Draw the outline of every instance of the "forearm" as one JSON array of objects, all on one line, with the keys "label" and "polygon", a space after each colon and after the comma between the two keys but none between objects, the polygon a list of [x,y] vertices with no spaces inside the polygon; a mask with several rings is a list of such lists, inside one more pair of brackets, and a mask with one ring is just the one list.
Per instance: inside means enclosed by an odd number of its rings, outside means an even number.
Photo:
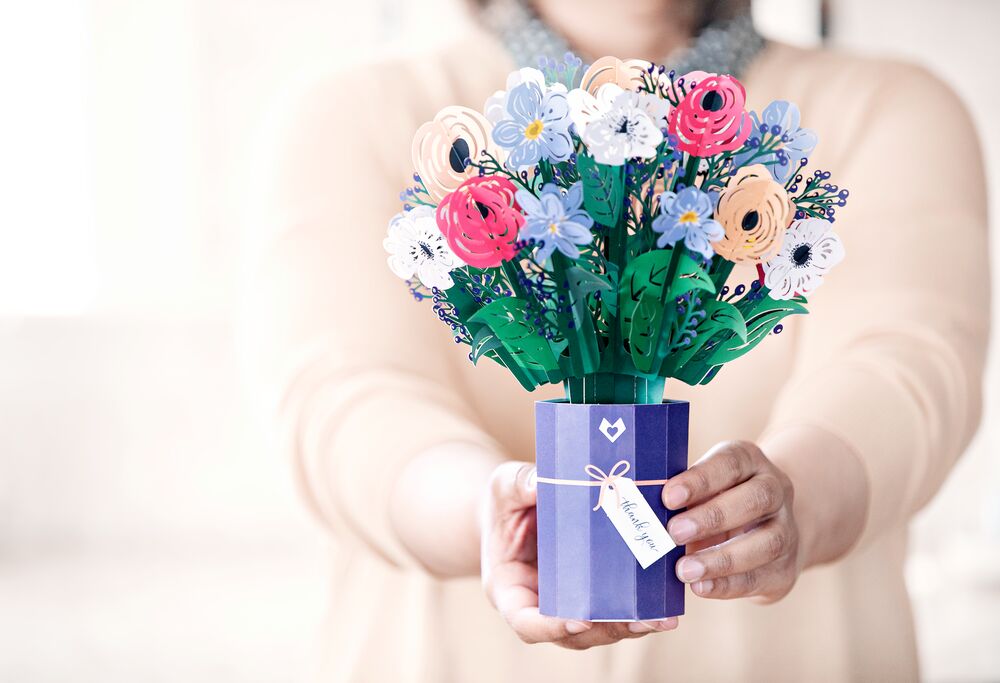
[{"label": "forearm", "polygon": [[503,460],[500,454],[481,446],[459,442],[452,442],[427,449],[409,461],[393,484],[390,514],[393,530],[416,560],[432,574],[443,577],[478,575],[480,567],[479,507],[492,472]]},{"label": "forearm", "polygon": [[869,488],[864,467],[856,455],[835,436],[819,428],[800,426],[784,429],[765,438],[761,446],[765,454],[791,479],[794,489],[794,515],[800,531],[800,561],[803,568],[837,560],[850,550],[860,537],[864,527],[869,505]]}]

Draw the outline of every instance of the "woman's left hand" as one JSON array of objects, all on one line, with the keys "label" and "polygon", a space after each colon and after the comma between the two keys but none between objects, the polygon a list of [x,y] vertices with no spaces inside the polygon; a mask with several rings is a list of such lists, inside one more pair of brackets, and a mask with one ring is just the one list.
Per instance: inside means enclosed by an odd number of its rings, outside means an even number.
[{"label": "woman's left hand", "polygon": [[698,596],[723,599],[755,596],[766,602],[778,600],[791,590],[803,566],[798,525],[793,514],[793,486],[791,481],[753,442],[733,441],[718,444],[688,470],[670,479],[662,491],[663,504],[670,509],[689,508],[670,519],[667,529],[676,544],[687,544],[687,554],[675,565],[678,579],[691,585]]}]

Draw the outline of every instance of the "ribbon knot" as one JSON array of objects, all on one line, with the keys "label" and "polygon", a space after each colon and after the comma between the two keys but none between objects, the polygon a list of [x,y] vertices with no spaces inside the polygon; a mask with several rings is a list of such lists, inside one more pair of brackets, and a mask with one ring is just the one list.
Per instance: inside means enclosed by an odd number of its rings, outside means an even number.
[{"label": "ribbon knot", "polygon": [[584,469],[587,474],[598,482],[600,487],[597,504],[593,509],[594,512],[601,508],[607,491],[613,491],[616,497],[617,505],[620,505],[620,494],[618,490],[615,486],[615,482],[626,475],[630,468],[629,462],[625,460],[619,460],[612,468],[610,473],[606,473],[600,468],[592,464],[586,465]]}]

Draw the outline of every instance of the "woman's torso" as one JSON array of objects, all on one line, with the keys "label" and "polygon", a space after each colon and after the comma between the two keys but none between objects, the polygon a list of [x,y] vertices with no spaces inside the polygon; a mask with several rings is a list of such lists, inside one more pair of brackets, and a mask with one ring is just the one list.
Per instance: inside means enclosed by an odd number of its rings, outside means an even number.
[{"label": "woman's torso", "polygon": [[[329,626],[321,645],[324,662],[323,680],[378,681],[549,681],[758,680],[762,681],[909,680],[916,678],[916,654],[908,602],[902,578],[906,531],[900,527],[835,566],[813,569],[803,575],[793,592],[778,604],[761,607],[748,601],[709,601],[690,596],[678,630],[585,652],[571,652],[549,645],[528,646],[520,643],[485,599],[476,579],[441,582],[415,571],[396,570],[359,548],[340,546],[335,550]],[[398,143],[398,187],[372,188],[393,195],[406,185],[412,172],[406,140],[443,105],[460,104],[479,109],[514,66],[490,36],[476,32],[439,54],[395,62],[376,71],[397,80],[407,100],[379,129]],[[794,368],[799,321],[791,321],[781,335],[773,335],[750,356],[729,363],[710,385],[693,388],[676,381],[667,382],[667,396],[691,401],[690,458],[695,459],[718,440],[740,438],[756,440],[767,426],[771,408]],[[820,132],[821,144],[811,166],[835,171],[847,156],[847,137],[840,123],[861,96],[848,86],[862,66],[857,58],[770,44],[743,76],[751,108],[758,110],[774,98],[798,102],[806,125]],[[485,360],[475,367],[442,327],[441,344],[452,357],[455,387],[474,409],[486,429],[511,457],[533,458],[533,401],[560,396],[561,387],[545,387],[531,394],[524,392],[504,369]],[[755,272],[738,268],[729,283],[749,282]],[[813,302],[814,314],[823,315],[821,295]],[[400,305],[415,305],[400,287]]]}]

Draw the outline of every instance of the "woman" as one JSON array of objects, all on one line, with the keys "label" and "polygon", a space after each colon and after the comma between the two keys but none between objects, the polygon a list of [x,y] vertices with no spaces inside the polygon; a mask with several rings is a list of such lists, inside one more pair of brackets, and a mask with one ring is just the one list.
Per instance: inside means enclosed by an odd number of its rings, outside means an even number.
[{"label": "woman", "polygon": [[[947,88],[916,67],[762,42],[749,26],[744,3],[644,0],[629,3],[495,0],[480,8],[482,24],[439,53],[374,65],[334,79],[304,103],[285,158],[277,199],[288,220],[260,281],[260,336],[304,492],[336,540],[330,626],[324,644],[327,680],[377,681],[914,680],[918,674],[913,629],[902,574],[908,520],[934,493],[977,427],[987,318],[986,203],[977,142],[968,116]],[[426,307],[414,303],[386,267],[381,238],[411,173],[409,146],[414,130],[447,103],[479,108],[510,70],[567,45],[588,60],[608,54],[733,73],[743,80],[755,111],[773,99],[793,100],[822,139],[810,167],[832,170],[853,195],[837,226],[849,256],[810,303],[813,315],[795,320],[748,358],[730,364],[709,387],[669,386],[669,396],[692,401],[691,452],[696,464],[663,487],[665,505],[689,510],[671,520],[669,531],[689,548],[676,572],[693,587],[685,616],[663,622],[623,624],[568,622],[538,615],[533,547],[532,401],[557,396],[558,388],[526,395],[499,366],[473,367]]]}]

